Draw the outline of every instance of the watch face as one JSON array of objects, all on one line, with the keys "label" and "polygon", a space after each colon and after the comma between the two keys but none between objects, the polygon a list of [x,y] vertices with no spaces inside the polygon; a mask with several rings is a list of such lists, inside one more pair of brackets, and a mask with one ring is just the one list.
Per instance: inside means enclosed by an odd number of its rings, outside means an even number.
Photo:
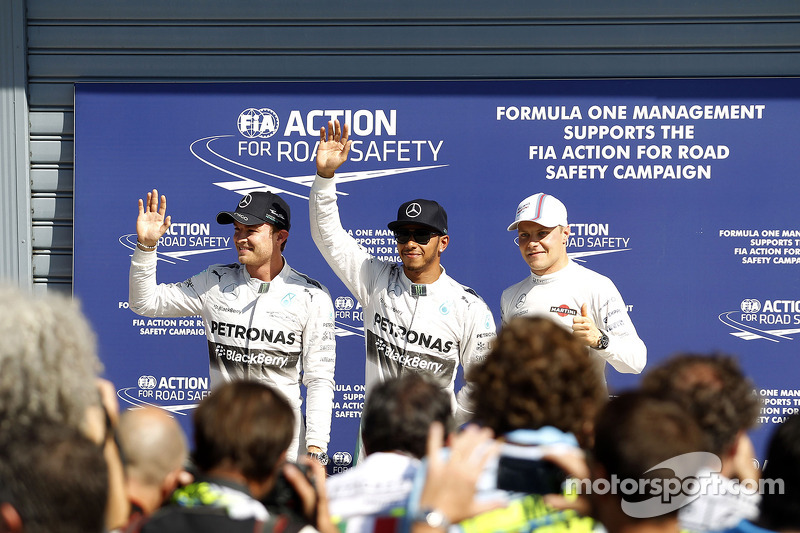
[{"label": "watch face", "polygon": [[324,452],[309,452],[308,455],[318,461],[321,465],[325,466],[329,463],[329,459],[328,455]]},{"label": "watch face", "polygon": [[608,336],[604,333],[601,333],[601,337],[600,339],[598,349],[606,349],[609,343],[609,339]]},{"label": "watch face", "polygon": [[427,525],[433,528],[440,528],[450,526],[446,519],[444,515],[438,511],[434,510],[427,513],[425,517],[425,521]]}]

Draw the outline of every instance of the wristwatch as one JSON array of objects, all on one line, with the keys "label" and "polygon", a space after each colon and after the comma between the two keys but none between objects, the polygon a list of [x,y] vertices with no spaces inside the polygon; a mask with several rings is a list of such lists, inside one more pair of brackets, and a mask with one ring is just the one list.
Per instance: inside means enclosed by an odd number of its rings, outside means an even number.
[{"label": "wristwatch", "polygon": [[324,466],[328,465],[329,461],[329,456],[323,451],[318,452],[307,452],[307,456],[314,459],[322,465]]},{"label": "wristwatch", "polygon": [[445,515],[439,510],[427,508],[422,508],[414,515],[414,522],[424,523],[432,528],[446,530],[452,525]]},{"label": "wristwatch", "polygon": [[598,342],[596,349],[601,350],[603,350],[607,348],[609,343],[609,338],[606,333],[601,330],[600,329],[601,336]]}]

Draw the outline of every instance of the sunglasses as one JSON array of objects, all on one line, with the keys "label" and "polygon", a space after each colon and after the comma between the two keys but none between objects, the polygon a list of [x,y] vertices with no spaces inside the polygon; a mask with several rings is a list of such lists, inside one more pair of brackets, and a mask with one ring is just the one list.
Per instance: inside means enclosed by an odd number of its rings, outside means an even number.
[{"label": "sunglasses", "polygon": [[407,244],[412,238],[417,243],[423,245],[428,244],[433,236],[439,235],[440,234],[429,230],[421,229],[410,230],[408,229],[397,229],[394,233],[396,239],[399,244]]}]

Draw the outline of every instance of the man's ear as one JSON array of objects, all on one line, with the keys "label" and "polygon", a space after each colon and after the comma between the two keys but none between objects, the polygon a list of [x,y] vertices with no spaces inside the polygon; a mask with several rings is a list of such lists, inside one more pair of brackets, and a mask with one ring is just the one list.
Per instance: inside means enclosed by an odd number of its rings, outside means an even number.
[{"label": "man's ear", "polygon": [[183,483],[187,479],[186,476],[194,477],[182,468],[178,468],[168,473],[161,485],[160,489],[162,500],[166,500],[176,489],[183,485],[189,483]]},{"label": "man's ear", "polygon": [[439,253],[443,252],[447,247],[449,243],[449,235],[444,235],[440,237],[439,242],[439,248],[438,246]]}]

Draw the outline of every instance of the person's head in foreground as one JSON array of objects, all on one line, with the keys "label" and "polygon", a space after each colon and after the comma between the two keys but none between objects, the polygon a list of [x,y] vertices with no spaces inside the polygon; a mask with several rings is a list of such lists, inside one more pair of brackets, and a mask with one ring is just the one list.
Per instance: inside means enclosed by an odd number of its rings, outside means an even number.
[{"label": "person's head in foreground", "polygon": [[595,415],[606,399],[605,387],[599,370],[582,343],[570,332],[547,318],[526,316],[513,319],[501,329],[490,352],[482,364],[474,366],[468,380],[473,384],[474,420],[492,429],[498,437],[517,429],[538,429],[548,425],[573,434],[582,445],[591,443],[592,423]]}]

